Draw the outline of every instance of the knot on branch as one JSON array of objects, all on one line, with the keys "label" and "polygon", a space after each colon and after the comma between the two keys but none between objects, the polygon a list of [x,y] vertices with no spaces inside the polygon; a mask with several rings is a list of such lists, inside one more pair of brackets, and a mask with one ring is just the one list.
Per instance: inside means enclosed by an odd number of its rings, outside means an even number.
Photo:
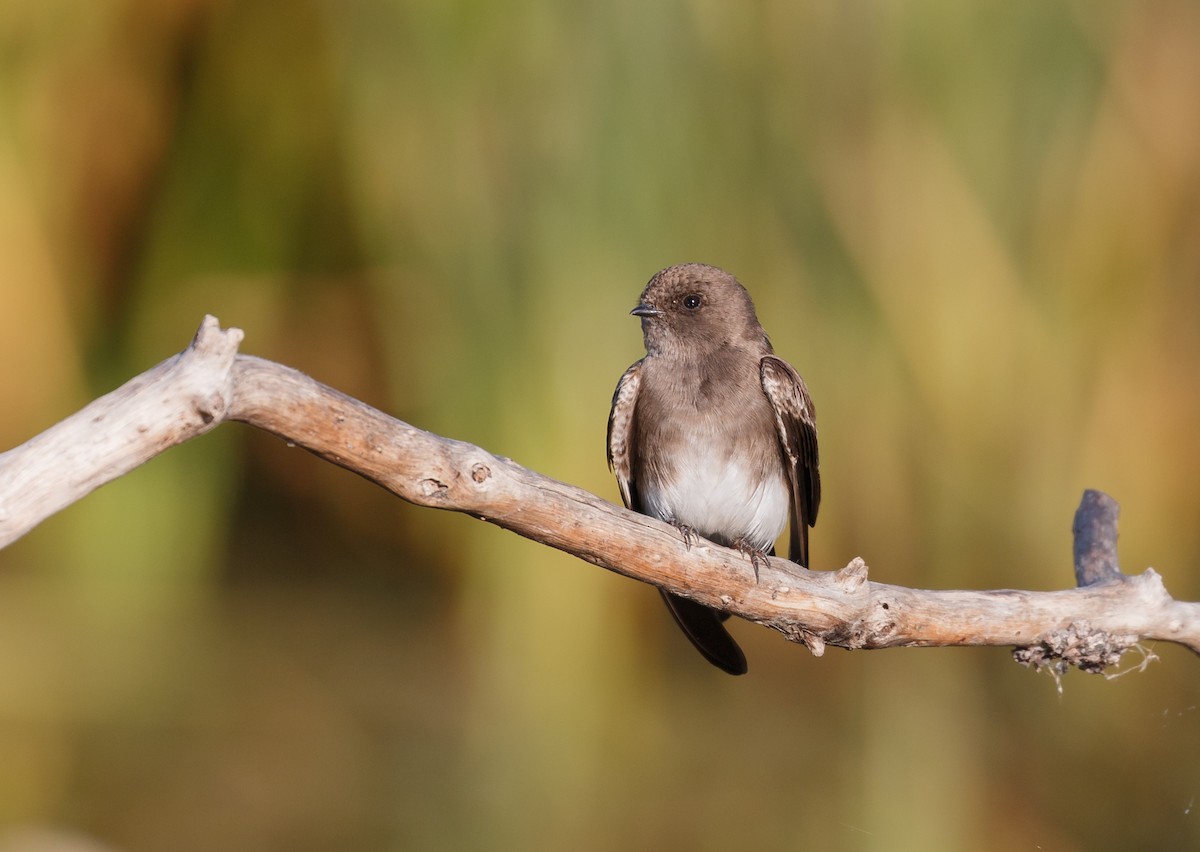
[{"label": "knot on branch", "polygon": [[802,633],[802,641],[810,651],[814,657],[822,657],[825,651],[826,643],[821,637],[814,633],[808,632]]},{"label": "knot on branch", "polygon": [[846,593],[855,593],[868,581],[868,566],[861,557],[855,557],[844,567],[835,572],[833,579],[836,586]]},{"label": "knot on branch", "polygon": [[1137,642],[1137,636],[1114,635],[1106,631],[1092,628],[1087,622],[1080,622],[1046,635],[1038,643],[1013,649],[1013,657],[1016,662],[1039,671],[1048,668],[1057,675],[1064,674],[1071,665],[1089,673],[1100,674],[1107,668],[1118,663],[1122,654]]},{"label": "knot on branch", "polygon": [[827,643],[824,637],[815,632],[788,621],[784,621],[770,624],[772,627],[782,633],[789,641],[804,645],[816,658],[824,655]]},{"label": "knot on branch", "polygon": [[224,394],[219,391],[215,391],[194,398],[191,407],[203,425],[210,425],[215,421],[219,421],[224,419],[228,410],[229,404]]},{"label": "knot on branch", "polygon": [[419,491],[422,496],[431,500],[445,500],[449,495],[450,487],[445,483],[435,478],[430,477],[420,480],[417,486]]}]

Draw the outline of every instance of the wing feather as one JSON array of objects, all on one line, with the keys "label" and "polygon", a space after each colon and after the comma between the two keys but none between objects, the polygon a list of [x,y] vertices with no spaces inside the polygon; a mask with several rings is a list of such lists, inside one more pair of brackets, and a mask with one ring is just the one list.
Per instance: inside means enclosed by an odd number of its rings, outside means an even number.
[{"label": "wing feather", "polygon": [[614,472],[623,501],[626,507],[635,511],[643,511],[634,492],[632,446],[636,403],[641,381],[640,373],[644,358],[630,366],[621,377],[614,392],[607,428],[607,458],[610,469]]},{"label": "wing feather", "polygon": [[766,356],[760,363],[760,377],[763,390],[772,408],[792,496],[789,544],[789,559],[803,566],[808,567],[808,529],[815,524],[820,500],[820,486],[815,409],[803,379],[788,363],[774,356]]}]

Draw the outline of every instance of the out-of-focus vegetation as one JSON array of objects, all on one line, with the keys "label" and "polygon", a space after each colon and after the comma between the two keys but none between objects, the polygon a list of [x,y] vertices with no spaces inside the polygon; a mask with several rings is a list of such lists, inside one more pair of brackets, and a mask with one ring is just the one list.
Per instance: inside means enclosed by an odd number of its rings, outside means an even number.
[{"label": "out-of-focus vegetation", "polygon": [[[1125,569],[1159,568],[1176,597],[1200,598],[1200,4],[1191,2],[513,3],[377,0],[6,0],[0,15],[0,447],[11,447],[184,345],[206,311],[247,331],[244,350],[288,363],[426,429],[468,440],[616,500],[602,448],[611,387],[642,348],[629,308],[653,271],[684,259],[721,264],[748,284],[778,350],[804,372],[819,407],[825,500],[812,543],[818,569],[864,555],[878,580],[929,587],[1063,587],[1070,584],[1070,517],[1084,487],[1104,488],[1122,502]],[[1114,682],[1070,673],[1060,698],[1051,679],[1015,667],[1002,649],[808,654],[766,631],[737,625],[753,671],[737,681],[708,668],[676,633],[651,590],[477,522],[407,506],[343,471],[238,426],[226,426],[104,488],[0,554],[0,822],[13,849],[36,830],[84,835],[118,850],[323,849],[1179,849],[1200,846],[1200,665],[1190,654],[1159,646],[1160,663]]]}]

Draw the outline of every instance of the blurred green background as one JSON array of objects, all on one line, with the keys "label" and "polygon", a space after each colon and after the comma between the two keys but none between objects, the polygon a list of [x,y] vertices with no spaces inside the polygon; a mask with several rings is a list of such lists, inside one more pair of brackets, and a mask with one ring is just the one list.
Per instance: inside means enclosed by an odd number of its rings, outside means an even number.
[{"label": "blurred green background", "polygon": [[[1200,599],[1200,11],[1196,2],[829,2],[490,3],[436,0],[6,0],[0,13],[0,449],[13,446],[184,346],[206,312],[247,331],[243,350],[287,363],[425,429],[469,441],[617,501],[602,448],[610,393],[623,369],[642,353],[638,323],[626,314],[655,270],[688,259],[723,265],[748,284],[778,351],[801,369],[818,404],[825,500],[813,539],[814,567],[832,570],[861,554],[877,580],[926,587],[1054,589],[1071,585],[1071,516],[1084,487],[1103,488],[1123,503],[1122,562],[1130,573],[1156,566],[1177,598]],[[85,837],[116,850],[498,849],[1146,850],[1200,848],[1200,662],[1184,650],[1158,645],[1159,664],[1115,681],[1070,672],[1060,697],[1051,678],[1016,667],[1003,649],[809,653],[764,630],[736,623],[752,674],[732,680],[706,665],[676,631],[652,590],[468,518],[407,506],[357,477],[236,424],[162,456],[55,517],[0,555],[0,849]]]}]

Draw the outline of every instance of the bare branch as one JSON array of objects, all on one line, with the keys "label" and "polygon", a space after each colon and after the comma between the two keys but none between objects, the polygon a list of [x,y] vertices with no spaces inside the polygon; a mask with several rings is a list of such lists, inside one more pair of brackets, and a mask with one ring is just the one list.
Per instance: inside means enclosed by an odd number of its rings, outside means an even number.
[{"label": "bare branch", "polygon": [[222,330],[211,315],[204,320],[190,346],[181,353],[166,360],[16,448],[0,455],[0,547],[5,547],[51,515],[175,445],[210,430],[225,419],[232,388],[230,371],[243,335],[240,329]]},{"label": "bare branch", "polygon": [[688,547],[670,525],[620,508],[576,487],[548,478],[475,446],[419,430],[280,364],[234,353],[241,338],[240,330],[222,331],[209,316],[188,350],[156,367],[20,447],[0,456],[0,547],[15,539],[46,517],[168,447],[211,429],[221,420],[237,420],[264,429],[371,480],[413,504],[466,513],[621,574],[659,586],[774,629],[820,655],[827,644],[851,649],[909,646],[990,645],[1018,646],[1017,660],[1039,666],[1063,661],[1094,672],[1114,663],[1126,649],[1145,639],[1178,642],[1200,653],[1200,604],[1172,600],[1156,571],[1126,577],[1115,566],[1116,504],[1098,492],[1087,492],[1076,519],[1076,562],[1081,588],[1053,592],[918,590],[872,582],[861,558],[834,572],[807,571],[786,560],[770,558],[755,579],[751,564],[737,552],[702,540]]}]

